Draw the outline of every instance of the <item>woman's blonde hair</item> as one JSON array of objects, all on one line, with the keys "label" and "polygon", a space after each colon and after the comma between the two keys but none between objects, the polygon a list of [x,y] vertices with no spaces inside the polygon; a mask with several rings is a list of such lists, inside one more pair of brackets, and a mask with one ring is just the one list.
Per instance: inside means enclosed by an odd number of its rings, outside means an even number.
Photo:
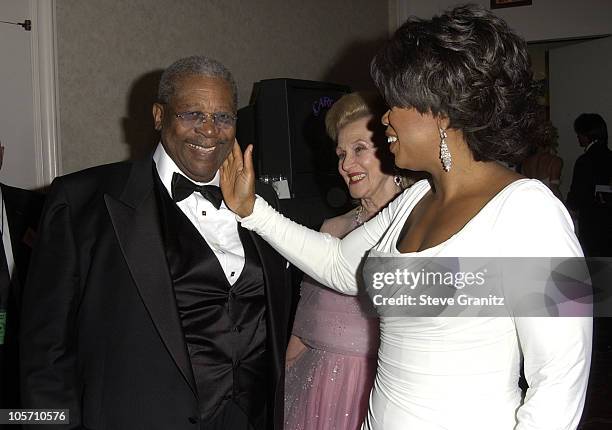
[{"label": "woman's blonde hair", "polygon": [[[334,103],[327,113],[325,119],[326,130],[332,140],[337,143],[338,134],[341,129],[348,124],[365,117],[373,116],[376,121],[380,121],[388,108],[381,96],[377,92],[369,91],[359,91],[344,95]],[[380,156],[384,164],[386,164],[389,171],[394,171],[398,185],[401,189],[405,189],[409,187],[422,177],[417,173],[399,169],[393,165],[393,158],[388,148],[388,144],[379,148],[382,152]],[[383,129],[383,124],[379,122],[381,130]]]},{"label": "woman's blonde hair", "polygon": [[344,95],[334,103],[327,113],[325,118],[326,132],[334,142],[337,142],[338,133],[340,129],[349,123],[367,116],[374,116],[377,121],[383,116],[387,108],[381,96],[377,92],[359,91]]}]

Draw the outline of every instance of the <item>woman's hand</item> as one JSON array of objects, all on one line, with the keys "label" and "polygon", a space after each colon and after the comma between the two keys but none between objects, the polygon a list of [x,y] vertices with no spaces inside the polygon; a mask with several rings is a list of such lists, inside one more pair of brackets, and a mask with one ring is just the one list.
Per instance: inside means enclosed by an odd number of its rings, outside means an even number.
[{"label": "woman's hand", "polygon": [[307,350],[307,346],[303,344],[300,338],[294,335],[291,335],[289,343],[287,348],[286,353],[285,367],[288,368],[292,366],[303,353]]},{"label": "woman's hand", "polygon": [[244,153],[244,158],[240,148],[236,140],[235,141],[231,151],[222,165],[220,169],[220,185],[224,200],[229,209],[241,217],[246,217],[252,213],[255,200],[255,177],[252,158],[253,146],[249,144]]}]

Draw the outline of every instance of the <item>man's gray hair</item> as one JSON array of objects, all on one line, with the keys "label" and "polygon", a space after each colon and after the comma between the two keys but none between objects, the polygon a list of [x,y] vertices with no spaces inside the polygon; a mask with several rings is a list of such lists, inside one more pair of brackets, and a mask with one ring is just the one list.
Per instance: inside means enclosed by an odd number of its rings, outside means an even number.
[{"label": "man's gray hair", "polygon": [[231,73],[223,64],[216,60],[205,56],[192,56],[177,60],[164,71],[161,77],[158,90],[158,100],[162,103],[168,103],[176,91],[176,85],[179,80],[186,76],[199,75],[214,78],[219,78],[224,80],[229,84],[232,94],[232,98],[235,110],[237,107],[237,86]]}]

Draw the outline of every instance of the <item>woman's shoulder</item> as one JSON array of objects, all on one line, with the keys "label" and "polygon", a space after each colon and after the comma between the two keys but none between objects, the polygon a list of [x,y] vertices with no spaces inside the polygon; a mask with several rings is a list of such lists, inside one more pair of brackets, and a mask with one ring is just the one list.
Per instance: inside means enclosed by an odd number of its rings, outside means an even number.
[{"label": "woman's shoulder", "polygon": [[551,152],[544,152],[546,153],[541,153],[541,163],[544,169],[549,170],[554,167],[558,166],[560,164],[562,165],[563,162],[561,158],[555,154]]},{"label": "woman's shoulder", "polygon": [[351,231],[357,226],[356,219],[358,208],[354,208],[348,212],[338,216],[324,220],[324,221],[320,229],[321,232],[330,234],[332,236],[341,238],[347,234]]},{"label": "woman's shoulder", "polygon": [[500,197],[505,201],[509,200],[509,199],[516,203],[525,200],[530,200],[534,198],[541,199],[547,201],[551,199],[558,200],[542,182],[536,179],[524,178],[520,178],[510,183],[503,188],[498,195]]},{"label": "woman's shoulder", "polygon": [[428,179],[421,179],[413,184],[402,192],[402,195],[409,195],[413,193],[417,193],[417,192],[430,189],[430,183]]},{"label": "woman's shoulder", "polygon": [[515,242],[520,243],[525,256],[531,253],[537,254],[544,252],[554,255],[559,252],[559,256],[573,254],[580,251],[573,230],[573,224],[568,212],[564,206],[544,184],[537,180],[531,179],[520,179],[510,184],[498,194],[493,212],[495,220],[494,228],[501,237],[505,238],[500,245],[512,248],[511,243]]},{"label": "woman's shoulder", "polygon": [[418,181],[408,188],[403,191],[389,206],[392,206],[396,208],[402,207],[411,206],[423,197],[424,194],[431,189],[431,185],[427,179],[423,179]]},{"label": "woman's shoulder", "polygon": [[429,181],[424,179],[417,182],[405,190],[387,205],[375,219],[378,219],[383,225],[387,225],[395,220],[401,220],[408,216],[411,211],[420,200],[431,188]]},{"label": "woman's shoulder", "polygon": [[528,217],[532,220],[552,212],[557,213],[563,213],[565,208],[559,200],[550,190],[550,189],[539,180],[533,179],[524,178],[513,181],[509,184],[497,194],[494,199],[498,202],[495,206],[501,213],[510,212],[519,218]]},{"label": "woman's shoulder", "polygon": [[550,165],[552,168],[561,167],[563,166],[563,159],[560,157],[554,154],[550,154]]},{"label": "woman's shoulder", "polygon": [[[399,215],[409,212],[414,206],[430,188],[429,181],[424,179],[417,182],[402,192],[383,209],[376,218],[386,220],[385,223]],[[346,213],[330,219],[326,219],[321,227],[320,231],[336,237],[342,238],[360,225],[357,221],[358,208],[355,208]]]}]

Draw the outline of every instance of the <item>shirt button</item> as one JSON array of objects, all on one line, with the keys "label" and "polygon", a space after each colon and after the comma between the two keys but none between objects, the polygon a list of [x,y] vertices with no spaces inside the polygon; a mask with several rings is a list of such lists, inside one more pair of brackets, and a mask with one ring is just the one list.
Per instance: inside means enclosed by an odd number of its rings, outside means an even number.
[{"label": "shirt button", "polygon": [[194,417],[189,417],[188,420],[191,424],[195,424],[199,421]]},{"label": "shirt button", "polygon": [[206,211],[203,210],[201,213],[202,216],[206,216]]},{"label": "shirt button", "polygon": [[242,329],[240,325],[238,325],[233,327],[233,331],[236,333],[240,333]]}]

